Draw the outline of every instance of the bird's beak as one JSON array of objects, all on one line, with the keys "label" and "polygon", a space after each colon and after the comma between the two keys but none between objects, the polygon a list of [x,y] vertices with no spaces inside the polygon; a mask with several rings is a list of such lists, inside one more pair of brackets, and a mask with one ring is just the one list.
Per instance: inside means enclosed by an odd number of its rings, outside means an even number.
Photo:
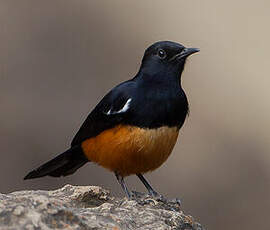
[{"label": "bird's beak", "polygon": [[192,54],[201,51],[197,48],[185,48],[185,50],[184,48],[178,57],[178,59],[179,59],[190,56]]}]

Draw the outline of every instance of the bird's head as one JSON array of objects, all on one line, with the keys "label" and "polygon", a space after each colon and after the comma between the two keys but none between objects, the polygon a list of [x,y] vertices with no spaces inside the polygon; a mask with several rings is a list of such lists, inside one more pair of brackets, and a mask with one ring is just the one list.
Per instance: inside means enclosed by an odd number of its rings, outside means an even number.
[{"label": "bird's head", "polygon": [[166,75],[170,74],[180,76],[184,68],[185,62],[187,57],[194,53],[199,52],[199,49],[195,48],[187,48],[182,45],[181,44],[169,41],[160,41],[153,44],[149,47],[145,51],[141,66],[141,70],[144,74],[153,76],[156,75],[162,75],[166,74]]}]

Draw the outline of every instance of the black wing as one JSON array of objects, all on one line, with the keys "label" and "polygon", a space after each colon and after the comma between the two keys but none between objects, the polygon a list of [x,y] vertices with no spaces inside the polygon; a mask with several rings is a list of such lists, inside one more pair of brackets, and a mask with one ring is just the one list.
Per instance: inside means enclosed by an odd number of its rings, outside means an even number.
[{"label": "black wing", "polygon": [[117,86],[108,93],[98,104],[94,109],[88,116],[73,139],[71,145],[72,147],[80,144],[85,140],[92,137],[96,136],[105,130],[112,128],[119,124],[125,121],[130,113],[129,108],[132,103],[132,92],[134,88],[134,82],[128,81]]}]

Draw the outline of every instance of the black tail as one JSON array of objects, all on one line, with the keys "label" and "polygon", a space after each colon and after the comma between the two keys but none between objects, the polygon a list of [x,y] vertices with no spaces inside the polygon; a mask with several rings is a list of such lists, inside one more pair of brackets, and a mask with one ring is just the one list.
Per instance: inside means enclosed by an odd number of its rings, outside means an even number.
[{"label": "black tail", "polygon": [[88,160],[83,153],[81,147],[79,146],[74,146],[63,153],[59,155],[53,159],[42,165],[36,169],[27,174],[24,178],[24,180],[29,179],[37,178],[45,176],[51,176],[56,177],[65,176],[69,175],[73,173],[79,168],[83,166],[84,164],[88,162]]}]

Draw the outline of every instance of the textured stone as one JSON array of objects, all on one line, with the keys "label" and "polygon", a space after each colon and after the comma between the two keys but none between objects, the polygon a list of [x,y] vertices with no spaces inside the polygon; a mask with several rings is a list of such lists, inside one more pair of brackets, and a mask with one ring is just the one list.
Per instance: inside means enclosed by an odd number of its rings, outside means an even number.
[{"label": "textured stone", "polygon": [[133,193],[133,199],[129,200],[126,198],[115,198],[106,190],[96,186],[75,186],[67,185],[62,188],[54,191],[21,191],[8,194],[0,194],[0,230],[22,229],[29,230],[42,229],[40,230],[61,229],[110,229],[114,230],[137,229],[143,230],[150,229],[177,229],[181,230],[188,229],[200,230],[203,229],[192,217],[184,214],[177,199],[169,201],[161,197],[157,198],[153,198],[141,193]]}]

